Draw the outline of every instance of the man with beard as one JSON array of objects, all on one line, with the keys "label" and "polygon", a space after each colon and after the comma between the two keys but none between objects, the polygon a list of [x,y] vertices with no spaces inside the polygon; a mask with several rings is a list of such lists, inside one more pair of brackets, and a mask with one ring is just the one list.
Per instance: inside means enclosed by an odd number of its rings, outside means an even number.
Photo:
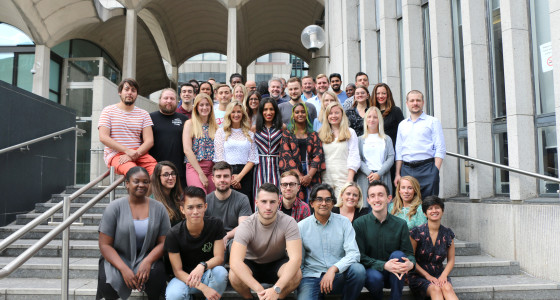
[{"label": "man with beard", "polygon": [[153,123],[154,146],[148,152],[158,161],[171,161],[177,168],[179,172],[178,176],[182,187],[186,187],[186,170],[182,145],[182,136],[184,123],[189,119],[184,115],[176,112],[177,106],[177,95],[174,89],[166,88],[161,93],[159,99],[159,111],[149,113]]},{"label": "man with beard", "polygon": [[315,107],[317,112],[321,110],[322,97],[325,92],[329,89],[329,82],[328,77],[324,74],[318,74],[316,78],[316,87],[317,95],[307,101],[308,105],[312,103]]},{"label": "man with beard", "polygon": [[[252,215],[238,227],[232,247],[230,259],[230,271],[229,276],[232,287],[245,299],[253,299],[251,290],[255,291],[260,299],[283,299],[297,288],[302,277],[301,269],[302,253],[302,242],[296,221],[292,217],[282,213],[278,213],[279,197],[279,191],[275,184],[269,183],[263,183],[257,190],[256,200],[257,212]],[[274,285],[266,290],[260,283],[268,283]]]},{"label": "man with beard", "polygon": [[272,98],[277,101],[277,104],[281,104],[281,103],[285,102],[281,95],[282,93],[283,87],[282,80],[279,78],[275,77],[271,79],[270,79],[268,83],[268,85],[269,97]]},{"label": "man with beard", "polygon": [[348,97],[345,91],[341,89],[342,83],[341,79],[341,75],[338,73],[332,73],[329,77],[330,84],[333,92],[337,95],[338,98],[341,103],[344,103]]},{"label": "man with beard", "polygon": [[315,95],[313,92],[315,88],[315,81],[313,77],[308,75],[302,78],[302,88],[303,92],[301,96],[302,100],[306,102],[310,99],[314,97]]},{"label": "man with beard", "polygon": [[117,173],[125,175],[132,168],[136,166],[140,166],[146,169],[151,175],[157,162],[148,152],[154,143],[152,128],[153,124],[149,114],[144,110],[139,108],[134,105],[138,95],[139,86],[135,79],[127,78],[122,81],[118,87],[118,93],[121,100],[119,103],[105,107],[102,112],[98,123],[99,137],[100,141],[105,145],[104,152],[104,161],[108,167],[115,167]]},{"label": "man with beard", "polygon": [[[301,99],[302,91],[301,80],[297,77],[293,77],[288,80],[287,86],[290,99],[288,102],[285,102],[278,105],[280,112],[282,116],[282,122],[287,125],[290,121],[293,111],[293,107],[298,103],[303,103],[303,100]],[[308,117],[311,123],[317,117],[317,113],[316,109],[314,105],[306,105],[307,109]]]},{"label": "man with beard", "polygon": [[196,95],[196,88],[190,83],[185,83],[181,85],[180,90],[180,97],[182,101],[180,106],[176,109],[176,113],[177,112],[184,115],[189,119],[191,118],[192,114],[193,104],[193,100]]},{"label": "man with beard", "polygon": [[252,213],[248,197],[240,192],[231,189],[232,171],[231,165],[224,161],[215,163],[212,170],[213,174],[212,179],[215,185],[216,190],[206,196],[206,201],[208,206],[205,215],[217,218],[222,220],[224,227],[226,231],[226,235],[223,239],[225,247],[225,262],[229,261],[229,255],[237,227]]}]

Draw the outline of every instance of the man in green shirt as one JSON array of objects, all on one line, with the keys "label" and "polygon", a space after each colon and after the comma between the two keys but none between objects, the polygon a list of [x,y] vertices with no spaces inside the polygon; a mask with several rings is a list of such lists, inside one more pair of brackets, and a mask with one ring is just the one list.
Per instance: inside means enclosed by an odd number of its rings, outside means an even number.
[{"label": "man in green shirt", "polygon": [[372,208],[372,213],[358,218],[353,224],[356,234],[356,239],[361,256],[360,261],[366,269],[366,277],[365,286],[370,292],[374,299],[383,299],[383,287],[391,288],[391,299],[401,299],[404,282],[403,275],[414,268],[415,260],[407,226],[405,221],[388,213],[387,207],[391,199],[388,188],[382,181],[374,181],[369,184],[367,192],[367,200]]}]

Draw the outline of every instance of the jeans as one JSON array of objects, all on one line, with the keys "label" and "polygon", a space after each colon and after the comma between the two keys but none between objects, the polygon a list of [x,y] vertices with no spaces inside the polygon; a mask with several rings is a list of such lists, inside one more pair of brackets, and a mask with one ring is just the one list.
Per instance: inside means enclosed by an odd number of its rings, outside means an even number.
[{"label": "jeans", "polygon": [[[364,285],[366,273],[365,269],[361,263],[353,263],[344,273],[337,273],[333,281],[332,290],[329,294],[330,295],[342,294],[342,299],[349,300],[357,299],[359,297]],[[320,290],[320,282],[325,274],[322,274],[319,278],[311,277],[303,277],[297,291],[297,300],[318,299],[323,299],[325,294],[322,294]]]},{"label": "jeans", "polygon": [[[384,270],[382,272],[370,268],[366,270],[366,275],[365,286],[369,291],[374,299],[383,300],[383,288],[386,287],[391,289],[390,299],[397,300],[402,298],[402,292],[404,284],[404,275],[400,281],[394,274]],[[402,251],[398,250],[391,253],[389,260],[394,258],[398,258],[400,263],[404,261],[401,258],[406,256]]]},{"label": "jeans", "polygon": [[[227,285],[228,279],[228,273],[223,266],[218,266],[206,271],[203,275],[201,279],[202,283],[213,289],[221,295],[223,295]],[[171,300],[178,299],[192,299],[191,294],[201,294],[202,292],[195,288],[188,287],[184,282],[179,279],[175,277],[171,280],[167,286],[166,293],[166,299]]]}]

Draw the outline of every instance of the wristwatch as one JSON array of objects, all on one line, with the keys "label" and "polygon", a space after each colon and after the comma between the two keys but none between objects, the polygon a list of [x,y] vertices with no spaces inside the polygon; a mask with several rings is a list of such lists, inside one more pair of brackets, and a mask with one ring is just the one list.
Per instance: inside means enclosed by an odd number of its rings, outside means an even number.
[{"label": "wristwatch", "polygon": [[204,268],[204,272],[207,271],[208,267],[207,263],[203,261],[203,262],[198,263],[201,264]]},{"label": "wristwatch", "polygon": [[274,291],[278,294],[280,294],[282,291],[282,289],[278,286],[273,286]]}]

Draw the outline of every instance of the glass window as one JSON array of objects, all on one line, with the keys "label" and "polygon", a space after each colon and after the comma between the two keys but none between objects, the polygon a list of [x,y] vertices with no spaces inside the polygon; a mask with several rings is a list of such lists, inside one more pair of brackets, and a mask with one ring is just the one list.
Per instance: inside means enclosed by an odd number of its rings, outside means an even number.
[{"label": "glass window", "polygon": [[[503,132],[499,133],[494,133],[494,157],[495,162],[504,165],[508,165],[509,162],[508,157],[508,145],[507,132]],[[495,194],[509,194],[509,172],[501,169],[495,168],[496,185],[495,187],[496,189]]]},{"label": "glass window", "polygon": [[399,19],[397,18],[402,18],[402,0],[397,0],[396,3],[396,18]]},{"label": "glass window", "polygon": [[272,74],[268,73],[263,73],[259,74],[255,74],[255,80],[256,82],[260,82],[264,81],[267,82],[272,78]]},{"label": "glass window", "polygon": [[382,73],[382,67],[381,50],[382,52],[380,41],[380,30],[377,30],[377,50],[378,68],[378,80],[379,82],[383,82]]},{"label": "glass window", "polygon": [[[539,173],[553,177],[558,177],[558,158],[557,149],[556,126],[549,126],[547,127],[541,127],[537,129],[538,134],[539,164]],[[556,194],[559,189],[558,183],[539,180],[540,190],[541,194]]]},{"label": "glass window", "polygon": [[0,23],[0,46],[6,46],[29,45],[34,45],[34,42],[22,31],[15,27],[5,23]]},{"label": "glass window", "polygon": [[188,59],[188,61],[202,61],[203,59],[203,54],[199,54],[197,55],[196,55]]},{"label": "glass window", "polygon": [[429,115],[433,115],[434,111],[433,104],[433,94],[432,71],[432,61],[430,31],[430,23],[429,8],[428,3],[422,6],[423,23],[424,41],[424,48],[425,70],[425,88],[426,110],[425,112]]},{"label": "glass window", "polygon": [[100,48],[96,45],[86,40],[75,39],[77,40],[71,40],[71,57],[100,57],[102,56],[102,52]]},{"label": "glass window", "polygon": [[[463,194],[468,194],[469,192],[469,173],[471,169],[469,169],[471,168],[466,166],[466,161],[464,160],[458,159],[459,165],[459,171],[460,189],[460,193]],[[459,140],[459,154],[465,155],[468,156],[468,139],[466,138],[462,138],[460,139]]]},{"label": "glass window", "polygon": [[553,83],[552,60],[551,34],[550,29],[549,4],[549,0],[540,0],[538,1],[530,1],[531,19],[532,23],[533,55],[533,63],[535,78],[535,90],[537,114],[555,113],[555,104]]},{"label": "glass window", "polygon": [[58,103],[60,99],[60,85],[61,69],[61,64],[51,59],[50,62],[49,86],[49,99],[53,101]]},{"label": "glass window", "polygon": [[55,53],[64,58],[68,58],[70,55],[70,41],[68,40],[69,41],[65,41],[51,48],[51,51]]},{"label": "glass window", "polygon": [[502,41],[501,20],[500,5],[499,0],[487,0],[490,17],[489,15],[491,27],[489,32],[490,42],[490,50],[492,65],[491,71],[492,75],[492,86],[494,109],[494,118],[501,118],[506,116],[506,101],[505,96],[504,73],[503,58]]},{"label": "glass window", "polygon": [[31,92],[33,84],[33,75],[30,70],[33,68],[34,60],[34,54],[17,54],[17,78],[16,85],[21,88]]},{"label": "glass window", "polygon": [[12,53],[0,53],[0,80],[4,81],[8,83],[13,84],[13,74],[14,54]]},{"label": "glass window", "polygon": [[92,111],[93,89],[89,88],[78,89],[74,88],[75,89],[67,89],[66,106],[74,109],[79,117],[91,117]]},{"label": "glass window", "polygon": [[454,66],[456,86],[457,110],[458,108],[457,117],[458,121],[457,122],[458,128],[466,128],[467,124],[466,94],[465,85],[464,59],[463,46],[462,24],[461,9],[461,0],[451,0],[452,10],[453,34]]},{"label": "glass window", "polygon": [[271,62],[271,54],[266,54],[264,55],[263,55],[258,58],[257,58],[256,62]]}]

